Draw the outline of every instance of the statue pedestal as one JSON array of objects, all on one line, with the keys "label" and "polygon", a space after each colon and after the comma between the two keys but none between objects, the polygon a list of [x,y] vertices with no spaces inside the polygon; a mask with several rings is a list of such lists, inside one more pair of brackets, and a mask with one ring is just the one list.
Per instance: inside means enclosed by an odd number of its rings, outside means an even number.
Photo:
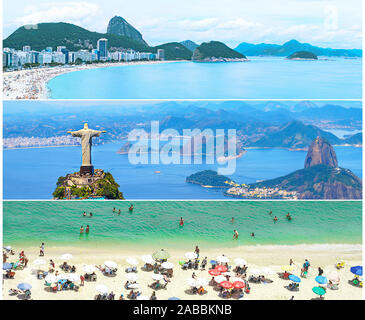
[{"label": "statue pedestal", "polygon": [[80,169],[80,175],[88,175],[86,174],[93,175],[94,173],[94,166],[90,165],[92,166],[81,166]]}]

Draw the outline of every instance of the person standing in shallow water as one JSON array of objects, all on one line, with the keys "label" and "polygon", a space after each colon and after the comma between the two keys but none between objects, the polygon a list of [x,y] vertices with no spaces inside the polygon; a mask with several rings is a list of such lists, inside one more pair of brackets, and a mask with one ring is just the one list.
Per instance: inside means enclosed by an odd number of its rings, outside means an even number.
[{"label": "person standing in shallow water", "polygon": [[80,234],[83,234],[84,230],[83,226],[81,226],[80,229]]},{"label": "person standing in shallow water", "polygon": [[89,225],[87,225],[86,228],[86,234],[90,233],[89,232]]},{"label": "person standing in shallow water", "polygon": [[234,232],[233,239],[236,240],[238,239],[239,235],[239,234],[237,230],[234,230]]},{"label": "person standing in shallow water", "polygon": [[184,224],[184,220],[181,216],[179,224],[181,226],[185,225]]},{"label": "person standing in shallow water", "polygon": [[129,208],[129,212],[133,212],[134,207],[132,203]]}]

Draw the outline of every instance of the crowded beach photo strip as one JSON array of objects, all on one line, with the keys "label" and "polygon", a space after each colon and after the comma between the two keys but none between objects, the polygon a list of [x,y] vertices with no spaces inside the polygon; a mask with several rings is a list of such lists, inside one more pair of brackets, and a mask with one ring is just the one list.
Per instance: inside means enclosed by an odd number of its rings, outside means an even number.
[{"label": "crowded beach photo strip", "polygon": [[3,183],[2,243],[3,261],[2,300],[117,300],[170,300],[217,301],[228,304],[243,300],[361,300],[363,292],[362,145],[362,25],[361,0],[303,1],[278,0],[238,1],[184,1],[168,6],[165,0],[131,2],[110,0],[107,6],[100,0],[65,2],[19,0],[3,4],[3,107],[2,111]]}]

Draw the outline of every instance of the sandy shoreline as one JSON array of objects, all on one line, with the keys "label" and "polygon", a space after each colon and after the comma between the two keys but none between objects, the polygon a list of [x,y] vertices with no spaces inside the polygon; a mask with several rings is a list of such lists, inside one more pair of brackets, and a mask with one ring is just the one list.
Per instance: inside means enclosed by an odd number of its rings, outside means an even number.
[{"label": "sandy shoreline", "polygon": [[[270,284],[250,284],[252,292],[244,297],[250,300],[264,299],[277,300],[285,300],[294,295],[295,299],[302,299],[307,300],[317,297],[311,290],[317,284],[314,279],[318,274],[318,267],[324,268],[324,275],[335,271],[335,264],[341,260],[345,261],[345,268],[338,271],[340,278],[339,290],[332,290],[328,289],[324,299],[330,300],[337,299],[362,299],[362,289],[352,286],[347,282],[354,277],[349,270],[351,266],[362,265],[362,247],[359,243],[354,245],[348,244],[339,245],[331,244],[312,245],[249,246],[221,249],[199,247],[201,259],[207,256],[208,260],[214,259],[219,255],[224,254],[229,258],[232,265],[235,258],[244,258],[248,263],[249,268],[247,275],[250,275],[250,269],[268,267],[276,273],[267,277],[274,281]],[[133,247],[78,247],[74,246],[62,247],[58,246],[50,247],[46,244],[44,260],[53,259],[58,267],[63,261],[59,257],[66,253],[70,253],[74,256],[68,263],[76,266],[77,274],[82,273],[82,264],[98,265],[107,260],[115,261],[118,265],[117,277],[106,277],[97,270],[98,282],[86,282],[79,292],[67,291],[52,293],[45,290],[44,280],[37,280],[32,271],[39,266],[33,264],[34,260],[39,258],[39,247],[14,247],[16,254],[23,248],[29,260],[28,266],[24,270],[16,271],[15,280],[3,279],[3,299],[19,299],[8,295],[8,289],[16,287],[18,283],[27,282],[32,285],[32,296],[34,300],[45,299],[93,299],[96,294],[95,285],[103,284],[116,294],[116,300],[122,292],[125,296],[129,293],[123,286],[126,281],[124,269],[128,266],[125,258],[132,257],[138,259],[138,282],[141,286],[140,290],[143,296],[150,297],[153,290],[147,286],[153,282],[151,277],[153,273],[140,270],[142,264],[141,255],[151,254],[158,249],[151,244],[150,248]],[[221,299],[211,286],[207,286],[208,293],[202,296],[196,295],[192,296],[185,292],[189,287],[186,280],[191,277],[193,271],[198,276],[210,280],[210,276],[207,271],[196,270],[182,270],[178,262],[184,259],[184,253],[195,249],[189,246],[186,250],[169,248],[165,248],[171,255],[168,261],[174,263],[174,275],[166,290],[158,290],[156,294],[158,299],[167,299],[174,296],[184,299]],[[277,272],[281,272],[281,266],[288,264],[291,257],[296,265],[293,274],[300,275],[300,269],[304,259],[309,259],[311,265],[308,278],[301,281],[299,292],[292,292],[285,288],[291,281],[279,279]],[[17,255],[11,255],[8,262],[13,262],[17,259]],[[48,263],[43,268],[48,270]]]},{"label": "sandy shoreline", "polygon": [[47,84],[50,80],[59,75],[72,72],[91,69],[124,66],[137,65],[156,64],[177,62],[179,61],[137,61],[133,62],[125,62],[109,63],[72,66],[64,67],[66,66],[55,67],[39,68],[28,70],[24,70],[9,72],[3,72],[3,100],[22,99],[49,99],[49,93],[47,88]]}]

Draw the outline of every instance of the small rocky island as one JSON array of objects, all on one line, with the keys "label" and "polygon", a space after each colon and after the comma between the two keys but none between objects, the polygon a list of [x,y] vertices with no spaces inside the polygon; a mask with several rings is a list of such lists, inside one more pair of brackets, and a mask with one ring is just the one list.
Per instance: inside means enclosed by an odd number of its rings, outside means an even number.
[{"label": "small rocky island", "polygon": [[308,51],[297,51],[287,57],[287,59],[292,60],[318,60],[318,56],[313,53]]},{"label": "small rocky island", "polygon": [[192,57],[192,61],[199,62],[225,62],[244,61],[248,61],[246,56],[230,48],[223,43],[218,41],[210,41],[212,42],[203,43],[194,50]]},{"label": "small rocky island", "polygon": [[200,185],[200,186],[208,188],[229,188],[233,182],[231,179],[223,175],[219,175],[216,171],[210,170],[204,170],[191,175],[186,178],[186,182]]},{"label": "small rocky island", "polygon": [[82,164],[79,172],[68,174],[64,177],[63,176],[59,177],[56,184],[57,186],[53,194],[54,199],[65,199],[69,200],[74,199],[91,199],[95,198],[118,199],[124,199],[123,194],[118,190],[119,186],[115,181],[111,174],[100,169],[94,169],[91,160],[91,156],[92,138],[100,136],[104,131],[93,130],[88,128],[88,124],[86,122],[83,129],[76,131],[68,131],[72,136],[81,138],[82,154]]}]

